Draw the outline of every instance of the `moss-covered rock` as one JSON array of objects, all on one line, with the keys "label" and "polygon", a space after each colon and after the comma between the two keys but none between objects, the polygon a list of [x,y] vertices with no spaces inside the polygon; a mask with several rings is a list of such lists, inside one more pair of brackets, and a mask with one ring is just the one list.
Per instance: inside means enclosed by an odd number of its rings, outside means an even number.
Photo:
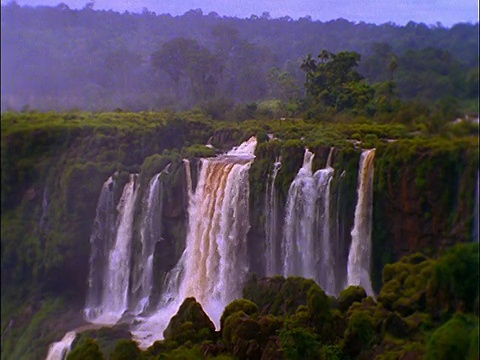
[{"label": "moss-covered rock", "polygon": [[426,348],[426,354],[425,359],[429,360],[464,359],[468,357],[478,359],[478,344],[474,345],[474,333],[478,333],[478,318],[468,315],[457,313],[452,318],[433,333],[428,342]]},{"label": "moss-covered rock", "polygon": [[132,335],[127,324],[121,324],[111,327],[103,327],[91,330],[89,330],[79,333],[75,339],[72,344],[72,350],[74,350],[88,339],[93,339],[100,350],[108,358],[115,348],[117,343],[124,340],[127,341],[131,340]]},{"label": "moss-covered rock", "polygon": [[280,276],[260,279],[256,276],[251,276],[246,283],[243,290],[243,298],[248,299],[255,303],[263,314],[274,313],[272,307],[275,301],[277,295],[285,282],[285,278]]},{"label": "moss-covered rock", "polygon": [[173,316],[164,332],[165,339],[177,341],[180,345],[190,340],[193,343],[197,343],[206,340],[210,340],[215,338],[215,326],[208,316],[203,310],[200,304],[192,297],[186,298],[180,307],[176,315]]},{"label": "moss-covered rock", "polygon": [[100,349],[96,341],[90,338],[86,338],[86,339],[67,355],[67,360],[104,360],[105,358]]},{"label": "moss-covered rock", "polygon": [[343,312],[347,311],[350,306],[355,302],[360,302],[367,297],[365,290],[359,286],[349,286],[349,287],[341,291],[339,297],[338,301],[339,309]]},{"label": "moss-covered rock", "polygon": [[409,333],[409,326],[399,314],[394,312],[389,315],[383,322],[382,327],[382,333],[387,333],[395,337],[400,338],[406,338]]},{"label": "moss-covered rock", "polygon": [[454,247],[438,260],[434,265],[431,279],[428,283],[427,292],[427,301],[429,310],[434,316],[441,317],[442,314],[455,312],[456,310],[473,312],[476,301],[479,295],[479,290],[478,286],[479,278],[479,246],[477,242],[476,244],[461,244]]},{"label": "moss-covered rock", "polygon": [[244,299],[237,299],[232,302],[226,306],[220,320],[221,328],[224,328],[226,318],[231,315],[239,311],[241,311],[247,315],[251,316],[258,313],[258,306],[250,300]]},{"label": "moss-covered rock", "polygon": [[130,340],[121,340],[116,344],[114,349],[109,358],[111,360],[139,360],[144,359],[144,357],[136,342]]},{"label": "moss-covered rock", "polygon": [[344,353],[351,357],[356,357],[361,351],[370,349],[375,335],[373,320],[369,312],[360,310],[354,312],[350,317],[344,336],[342,347]]}]

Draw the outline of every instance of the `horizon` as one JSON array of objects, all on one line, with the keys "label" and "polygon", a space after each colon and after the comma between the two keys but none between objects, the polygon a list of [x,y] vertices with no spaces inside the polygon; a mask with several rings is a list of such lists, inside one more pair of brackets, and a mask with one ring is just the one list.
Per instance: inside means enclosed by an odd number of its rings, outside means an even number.
[{"label": "horizon", "polygon": [[408,22],[423,23],[429,26],[451,27],[456,24],[461,23],[475,24],[479,22],[478,11],[478,2],[469,0],[462,0],[455,3],[447,0],[423,1],[406,0],[402,2],[392,3],[384,1],[359,0],[355,1],[349,0],[338,1],[325,0],[321,3],[311,0],[299,0],[291,3],[284,0],[247,0],[233,6],[226,0],[219,1],[207,0],[189,0],[178,2],[145,0],[141,1],[127,0],[120,2],[109,0],[92,1],[84,0],[30,0],[8,1],[0,0],[1,6],[14,2],[20,6],[37,7],[45,6],[50,7],[55,7],[63,3],[71,9],[81,9],[89,5],[95,10],[112,10],[119,13],[141,13],[147,10],[157,15],[168,14],[172,16],[181,16],[190,11],[201,9],[204,16],[214,12],[223,17],[233,17],[243,19],[255,16],[260,17],[264,16],[274,19],[289,17],[295,20],[306,17],[316,21],[325,22],[342,19],[355,23],[366,23],[378,25],[389,23],[404,27]]}]

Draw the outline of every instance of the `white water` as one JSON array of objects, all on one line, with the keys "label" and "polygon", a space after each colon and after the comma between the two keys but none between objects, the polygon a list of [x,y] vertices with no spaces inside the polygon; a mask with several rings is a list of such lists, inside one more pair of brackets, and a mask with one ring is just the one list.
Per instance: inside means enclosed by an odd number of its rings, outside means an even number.
[{"label": "white water", "polygon": [[375,149],[364,150],[361,155],[359,167],[358,186],[358,198],[355,213],[353,229],[351,233],[352,239],[348,260],[347,273],[347,282],[348,286],[352,285],[361,286],[364,288],[368,296],[374,296],[370,278],[371,244],[372,220],[373,182]]},{"label": "white water", "polygon": [[91,251],[89,262],[89,272],[87,297],[85,309],[85,316],[88,321],[92,320],[97,316],[96,309],[101,305],[104,280],[104,276],[107,263],[105,257],[111,250],[114,239],[116,227],[116,212],[114,200],[114,180],[110,176],[103,185],[96,208],[96,215],[93,226],[92,233],[90,237]]},{"label": "white water", "polygon": [[315,251],[318,257],[318,274],[316,278],[317,282],[328,295],[336,295],[335,282],[336,284],[336,276],[335,269],[336,267],[330,231],[331,222],[330,211],[330,184],[335,170],[331,167],[331,159],[333,152],[333,148],[331,148],[327,162],[326,167],[315,172],[314,177],[317,187],[316,224],[316,244]]},{"label": "white water", "polygon": [[335,260],[333,254],[330,232],[331,221],[330,212],[330,184],[335,170],[331,167],[331,160],[333,152],[333,147],[330,151],[326,166],[312,174],[312,162],[315,155],[307,149],[305,150],[304,163],[290,187],[287,199],[284,233],[282,245],[283,271],[283,276],[300,276],[314,279],[329,296],[335,294]]},{"label": "white water", "polygon": [[[218,328],[220,317],[226,305],[241,294],[241,290],[248,269],[247,264],[246,235],[249,229],[249,194],[248,171],[254,158],[256,139],[252,138],[224,155],[215,158],[203,159],[197,186],[189,201],[187,242],[185,251],[177,265],[168,275],[167,289],[163,297],[163,306],[152,316],[141,319],[141,323],[132,330],[135,339],[144,349],[160,338],[168,323],[186,297],[194,296]],[[169,296],[171,303],[166,302],[165,295]]]},{"label": "white water", "polygon": [[279,257],[277,247],[277,231],[279,224],[277,223],[278,215],[277,198],[275,190],[275,180],[281,165],[281,159],[277,158],[269,178],[266,189],[265,206],[266,215],[265,222],[266,249],[265,252],[265,276],[271,276],[279,273],[277,261]]},{"label": "white water", "polygon": [[103,288],[101,301],[98,307],[94,309],[89,309],[90,314],[95,314],[95,317],[87,320],[95,323],[108,324],[115,324],[121,317],[128,306],[128,291],[130,271],[131,242],[134,207],[135,201],[137,194],[136,180],[138,175],[130,175],[130,181],[124,188],[121,198],[117,206],[118,214],[118,226],[113,247],[108,256],[108,259],[103,280]]},{"label": "white water", "polygon": [[315,279],[314,227],[316,194],[316,188],[312,173],[312,165],[314,154],[305,148],[304,162],[297,175],[290,186],[287,198],[283,241],[282,244],[283,274],[285,277],[295,275]]},{"label": "white water", "polygon": [[132,286],[132,292],[137,294],[136,296],[137,302],[134,306],[134,313],[139,314],[146,310],[150,302],[150,296],[152,292],[153,282],[153,263],[154,251],[156,242],[160,241],[161,235],[162,205],[162,189],[160,177],[163,171],[152,177],[150,181],[142,203],[143,207],[142,216],[142,222],[140,232],[140,241],[142,246],[141,255],[138,261],[138,270],[133,275],[134,284]]},{"label": "white water", "polygon": [[72,344],[76,336],[76,331],[71,331],[66,333],[64,337],[60,341],[52,343],[49,347],[48,353],[46,359],[47,360],[62,360],[66,359],[68,353],[69,353]]}]

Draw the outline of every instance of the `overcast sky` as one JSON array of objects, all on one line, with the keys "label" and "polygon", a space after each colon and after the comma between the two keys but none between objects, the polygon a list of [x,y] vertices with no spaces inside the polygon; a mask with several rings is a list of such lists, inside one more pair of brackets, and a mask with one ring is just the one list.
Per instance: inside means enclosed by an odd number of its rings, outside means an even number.
[{"label": "overcast sky", "polygon": [[[242,18],[246,18],[254,14],[259,16],[266,11],[274,18],[285,16],[289,16],[295,19],[309,15],[315,20],[326,21],[341,18],[357,22],[362,21],[379,24],[391,21],[399,25],[405,25],[408,21],[421,22],[430,25],[440,22],[445,26],[450,26],[459,22],[478,22],[478,0],[92,0],[95,9],[111,9],[121,12],[127,10],[131,12],[141,12],[144,7],[159,14],[168,13],[172,15],[181,15],[191,9],[201,8],[206,15],[213,10],[222,16],[234,16]],[[17,4],[30,6],[43,5],[54,6],[62,2],[66,4],[71,8],[83,8],[89,0],[17,0]],[[9,0],[1,0],[2,5],[11,1]]]}]

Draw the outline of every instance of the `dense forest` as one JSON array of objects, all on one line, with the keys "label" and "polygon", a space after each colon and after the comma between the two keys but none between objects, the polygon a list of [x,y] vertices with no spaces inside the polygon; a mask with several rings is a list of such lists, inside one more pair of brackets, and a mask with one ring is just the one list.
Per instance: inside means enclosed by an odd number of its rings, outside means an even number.
[{"label": "dense forest", "polygon": [[[305,74],[300,68],[310,53],[315,59],[322,49],[332,53],[345,51],[358,53],[358,70],[368,84],[385,93],[385,82],[396,81],[395,93],[403,100],[415,100],[421,102],[452,102],[453,97],[464,112],[477,113],[478,91],[478,24],[459,23],[448,29],[439,24],[431,26],[411,22],[404,26],[388,23],[380,25],[350,22],[344,19],[322,22],[306,17],[295,20],[288,17],[272,20],[267,13],[245,19],[222,17],[215,13],[203,14],[200,9],[190,11],[181,16],[151,13],[146,8],[142,14],[94,10],[91,3],[80,10],[69,9],[64,3],[54,7],[22,7],[13,2],[2,6],[1,20],[2,80],[2,111],[19,109],[112,111],[116,108],[133,111],[169,109],[178,110],[199,106],[211,117],[233,116],[239,118],[245,117],[239,104],[258,103],[269,109],[281,107],[284,115],[295,115],[306,109],[303,103]],[[273,104],[269,100],[278,100]]]},{"label": "dense forest", "polygon": [[[333,359],[478,359],[479,251],[478,23],[444,26],[411,23],[406,25],[353,23],[343,19],[321,22],[310,19],[270,18],[268,13],[242,20],[194,9],[182,15],[96,11],[91,2],[79,11],[64,5],[30,8],[13,2],[2,6],[1,187],[1,359],[81,359]],[[168,306],[176,305],[161,328],[148,328],[148,342],[137,334]],[[299,266],[295,251],[302,245],[311,245],[315,256],[302,255],[308,266]],[[120,299],[115,322],[101,322],[101,315]],[[354,269],[366,270],[368,282],[352,281]],[[297,235],[298,244],[286,251]],[[203,244],[192,253],[191,244]]]}]

